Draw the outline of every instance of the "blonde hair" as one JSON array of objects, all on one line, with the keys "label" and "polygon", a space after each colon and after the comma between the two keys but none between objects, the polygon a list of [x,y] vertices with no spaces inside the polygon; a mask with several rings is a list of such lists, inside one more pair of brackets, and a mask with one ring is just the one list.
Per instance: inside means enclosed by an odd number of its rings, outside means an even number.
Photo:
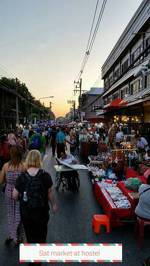
[{"label": "blonde hair", "polygon": [[31,167],[40,168],[42,167],[41,156],[40,152],[37,150],[33,150],[29,151],[29,152],[26,159],[25,164],[26,169],[30,168]]}]

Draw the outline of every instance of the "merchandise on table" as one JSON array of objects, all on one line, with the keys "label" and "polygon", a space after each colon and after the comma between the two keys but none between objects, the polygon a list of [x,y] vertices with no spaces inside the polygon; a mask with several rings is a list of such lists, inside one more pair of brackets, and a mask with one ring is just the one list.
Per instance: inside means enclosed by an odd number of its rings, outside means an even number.
[{"label": "merchandise on table", "polygon": [[98,167],[88,165],[87,168],[88,166],[89,173],[90,171],[93,175],[93,176],[97,177],[95,176],[105,177],[105,173],[106,174],[105,170],[101,169]]},{"label": "merchandise on table", "polygon": [[127,198],[122,192],[117,186],[115,186],[117,185],[112,183],[112,184],[104,182],[101,182],[101,186],[107,191],[111,198],[117,208],[127,209],[131,207],[131,205],[128,199]]}]

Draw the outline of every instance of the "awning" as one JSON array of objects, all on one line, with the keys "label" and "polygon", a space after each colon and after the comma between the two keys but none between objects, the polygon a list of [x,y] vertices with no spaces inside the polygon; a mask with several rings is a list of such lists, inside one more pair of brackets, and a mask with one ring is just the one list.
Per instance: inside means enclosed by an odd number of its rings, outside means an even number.
[{"label": "awning", "polygon": [[122,100],[119,104],[120,107],[127,106],[128,104],[129,103],[125,100]]},{"label": "awning", "polygon": [[114,100],[105,107],[106,108],[120,108],[127,105],[127,101],[120,99],[122,98],[118,98]]}]

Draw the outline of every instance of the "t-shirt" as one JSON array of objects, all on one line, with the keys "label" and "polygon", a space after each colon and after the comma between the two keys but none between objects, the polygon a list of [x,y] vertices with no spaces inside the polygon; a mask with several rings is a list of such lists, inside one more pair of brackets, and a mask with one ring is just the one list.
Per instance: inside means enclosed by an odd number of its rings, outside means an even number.
[{"label": "t-shirt", "polygon": [[116,138],[116,142],[119,142],[123,140],[123,136],[124,136],[122,131],[118,132],[117,131]]},{"label": "t-shirt", "polygon": [[[150,219],[150,190],[150,185],[146,184],[142,184],[139,188],[139,194],[141,194],[139,200],[139,202],[135,210],[136,215],[140,216],[142,218]],[[147,192],[142,193],[142,192],[147,189],[149,188],[149,190],[145,191]]]},{"label": "t-shirt", "polygon": [[141,137],[139,141],[138,139],[137,146],[137,147],[141,149],[145,149],[145,148],[148,144],[147,140],[143,137]]},{"label": "t-shirt", "polygon": [[[52,187],[53,183],[51,177],[48,173],[43,170],[40,175],[39,178],[41,178],[43,186],[44,191],[45,205],[43,212],[44,210],[44,212],[48,212],[49,208],[48,199],[48,189]],[[26,185],[28,181],[28,180],[25,174],[23,172],[16,180],[16,182],[15,187],[18,192],[22,195],[23,195],[25,188],[26,190]],[[28,176],[32,177],[31,175]]]},{"label": "t-shirt", "polygon": [[58,132],[56,136],[56,140],[57,144],[64,144],[65,142],[65,137],[66,137],[64,133],[61,131],[59,132]]}]

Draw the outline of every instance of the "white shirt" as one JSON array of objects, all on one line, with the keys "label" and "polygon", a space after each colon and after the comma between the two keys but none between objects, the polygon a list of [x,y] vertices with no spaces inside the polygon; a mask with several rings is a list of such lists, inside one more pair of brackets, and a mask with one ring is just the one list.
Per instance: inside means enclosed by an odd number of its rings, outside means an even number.
[{"label": "white shirt", "polygon": [[141,149],[145,149],[145,148],[148,144],[147,140],[143,137],[141,137],[139,141],[138,139],[137,146],[137,147]]},{"label": "white shirt", "polygon": [[67,155],[67,158],[59,160],[61,161],[68,164],[72,164],[73,161],[76,161],[75,157],[71,154]]},{"label": "white shirt", "polygon": [[[139,194],[141,194],[139,200],[139,202],[135,210],[136,215],[137,215],[143,218],[150,219],[150,191],[150,185],[146,184],[142,184],[139,188]],[[149,189],[149,190],[145,191],[146,189]],[[142,193],[144,191],[146,192]]]},{"label": "white shirt", "polygon": [[150,160],[150,158],[147,153],[144,155],[144,160],[146,160],[146,161]]},{"label": "white shirt", "polygon": [[119,142],[123,140],[123,136],[124,136],[122,131],[120,131],[116,133],[116,142]]}]

